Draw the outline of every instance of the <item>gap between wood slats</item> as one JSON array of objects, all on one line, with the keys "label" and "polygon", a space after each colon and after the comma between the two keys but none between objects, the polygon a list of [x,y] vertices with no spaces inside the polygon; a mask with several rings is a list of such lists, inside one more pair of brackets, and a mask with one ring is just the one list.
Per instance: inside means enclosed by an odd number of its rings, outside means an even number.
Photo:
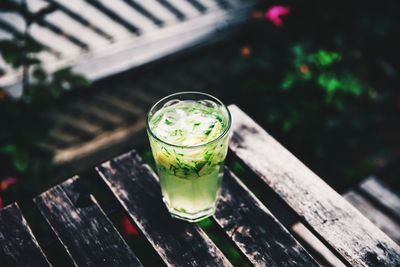
[{"label": "gap between wood slats", "polygon": [[104,213],[94,198],[87,190],[83,180],[77,177],[74,177],[52,188],[35,198],[34,201],[44,217],[58,237],[77,266],[142,266],[141,264]]},{"label": "gap between wood slats", "polygon": [[39,245],[36,239],[16,203],[7,206],[0,210],[0,264],[5,267],[26,266],[48,267],[51,266]]},{"label": "gap between wood slats", "polygon": [[[44,252],[52,266],[72,267],[76,267],[73,263],[71,259],[63,246],[58,239],[56,235],[41,214],[39,210],[30,198],[30,201],[26,201],[20,202],[20,207],[25,217],[32,229],[32,231],[35,235]],[[46,181],[40,186],[40,189],[45,190],[54,185],[55,181]],[[61,179],[64,180],[65,176]]]},{"label": "gap between wood slats", "polygon": [[77,14],[90,23],[90,25],[94,25],[99,28],[100,28],[111,35],[113,40],[117,40],[122,39],[129,37],[130,33],[129,31],[117,22],[110,18],[105,14],[100,11],[88,3],[83,0],[70,0],[66,1],[60,0],[45,0],[51,3],[56,3],[56,6],[62,6]]},{"label": "gap between wood slats", "polygon": [[369,177],[362,182],[359,186],[360,192],[367,197],[391,216],[398,222],[400,222],[400,196],[399,192],[395,192],[394,190],[390,188],[382,181],[381,181],[376,177]]},{"label": "gap between wood slats", "polygon": [[[171,218],[160,197],[160,189],[155,175],[148,166],[143,164],[136,152],[130,152],[103,164],[97,168],[100,175],[113,192],[143,233],[169,266],[195,266],[199,265],[210,266],[232,266],[221,252],[198,226]],[[145,204],[150,206],[146,208]]]},{"label": "gap between wood slats", "polygon": [[[166,266],[158,254],[152,247],[148,240],[144,236],[138,232],[138,234],[127,234],[125,229],[122,224],[122,217],[130,218],[128,214],[121,205],[110,190],[102,180],[98,173],[94,169],[90,169],[81,174],[81,175],[89,185],[92,193],[109,218],[128,244],[138,257],[144,266]],[[136,229],[139,229],[131,219],[129,219]]]},{"label": "gap between wood slats", "polygon": [[366,217],[396,242],[400,245],[400,224],[389,217],[381,211],[364,197],[355,191],[350,191],[344,194],[344,198],[347,200],[355,207]]},{"label": "gap between wood slats", "polygon": [[233,240],[245,256],[256,266],[317,266],[319,265],[308,253],[259,200],[255,196],[233,173],[226,169],[223,181],[221,196],[215,215],[213,217],[216,222],[225,230],[227,235]]},{"label": "gap between wood slats", "polygon": [[[332,251],[313,234],[308,229],[303,231],[302,230],[307,228],[303,225],[298,227],[299,221],[298,215],[280,198],[278,194],[269,187],[246,165],[232,153],[228,153],[226,163],[231,169],[235,170],[234,172],[251,192],[255,194],[258,199],[264,204],[286,229],[288,229],[307,250],[322,266],[331,266],[335,267],[338,266],[342,267],[343,263],[339,258],[343,258],[333,250]],[[313,241],[317,240],[316,244],[308,241]]]}]

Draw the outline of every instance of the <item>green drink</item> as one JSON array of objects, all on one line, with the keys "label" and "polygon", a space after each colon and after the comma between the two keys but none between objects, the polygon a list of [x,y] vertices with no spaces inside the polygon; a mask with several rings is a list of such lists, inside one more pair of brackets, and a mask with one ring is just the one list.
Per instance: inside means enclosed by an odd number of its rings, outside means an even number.
[{"label": "green drink", "polygon": [[172,216],[189,221],[197,221],[214,214],[220,189],[223,172],[223,166],[228,147],[228,134],[231,122],[230,112],[218,99],[206,94],[193,92],[184,92],[169,96],[156,103],[150,111],[147,118],[147,129],[153,154],[156,164],[164,201]]}]

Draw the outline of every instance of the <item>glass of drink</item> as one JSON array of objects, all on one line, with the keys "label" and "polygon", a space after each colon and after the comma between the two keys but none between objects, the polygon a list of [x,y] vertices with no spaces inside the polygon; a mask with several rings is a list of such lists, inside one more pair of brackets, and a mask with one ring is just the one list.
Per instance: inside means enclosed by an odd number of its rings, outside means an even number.
[{"label": "glass of drink", "polygon": [[197,92],[181,92],[163,98],[152,107],[147,116],[147,130],[160,181],[163,199],[170,213],[174,217],[193,222],[198,221],[214,214],[219,194],[223,172],[223,167],[228,147],[228,138],[231,122],[231,116],[229,110],[220,100],[208,94]]}]

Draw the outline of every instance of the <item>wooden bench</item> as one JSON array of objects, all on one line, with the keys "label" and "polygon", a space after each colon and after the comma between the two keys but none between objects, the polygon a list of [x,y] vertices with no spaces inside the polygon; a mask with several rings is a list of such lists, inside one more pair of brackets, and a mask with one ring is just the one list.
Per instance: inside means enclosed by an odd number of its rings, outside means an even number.
[{"label": "wooden bench", "polygon": [[[236,106],[230,105],[233,120],[230,150],[252,170],[267,187],[271,188],[295,213],[305,229],[310,230],[337,260],[330,265],[375,266],[400,266],[400,246],[357,210],[350,202],[360,208],[358,196],[350,192],[343,198],[274,139]],[[134,150],[97,166],[96,171],[151,246],[167,266],[232,266],[229,261],[219,248],[198,225],[177,220],[170,217],[162,201],[157,176]],[[41,213],[76,266],[142,266],[140,259],[126,242],[83,182],[85,178],[74,177],[37,196],[34,201]],[[259,266],[321,266],[295,230],[287,229],[227,166],[225,173],[221,195],[217,210],[212,219],[226,234],[252,265]],[[50,265],[17,205],[13,204],[0,211],[0,266],[46,266]],[[399,201],[394,193],[388,199],[384,186],[375,186],[376,180],[371,179],[362,184],[359,190],[364,190],[394,214],[399,214]]]}]

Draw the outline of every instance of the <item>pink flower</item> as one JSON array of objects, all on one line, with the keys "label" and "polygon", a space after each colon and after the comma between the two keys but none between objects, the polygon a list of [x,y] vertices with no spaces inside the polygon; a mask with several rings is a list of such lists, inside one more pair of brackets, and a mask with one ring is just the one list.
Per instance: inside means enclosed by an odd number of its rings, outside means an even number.
[{"label": "pink flower", "polygon": [[282,25],[283,23],[281,16],[286,16],[290,13],[290,9],[289,7],[281,6],[272,6],[267,10],[265,14],[265,18],[270,21],[276,26],[278,27]]},{"label": "pink flower", "polygon": [[17,183],[17,179],[13,177],[9,177],[1,181],[0,182],[0,191],[4,191],[12,185]]}]

